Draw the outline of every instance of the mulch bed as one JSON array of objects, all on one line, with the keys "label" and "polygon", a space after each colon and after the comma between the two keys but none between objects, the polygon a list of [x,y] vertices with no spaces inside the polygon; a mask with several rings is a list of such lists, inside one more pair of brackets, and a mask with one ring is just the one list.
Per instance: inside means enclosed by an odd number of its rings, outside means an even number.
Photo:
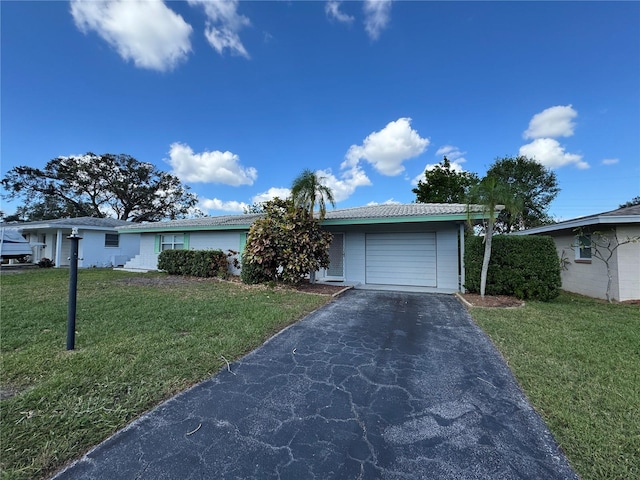
[{"label": "mulch bed", "polygon": [[483,298],[478,294],[472,294],[466,293],[457,295],[464,300],[469,305],[473,307],[505,308],[514,308],[524,306],[524,301],[521,300],[514,297],[501,295],[497,296],[491,296],[487,295]]}]

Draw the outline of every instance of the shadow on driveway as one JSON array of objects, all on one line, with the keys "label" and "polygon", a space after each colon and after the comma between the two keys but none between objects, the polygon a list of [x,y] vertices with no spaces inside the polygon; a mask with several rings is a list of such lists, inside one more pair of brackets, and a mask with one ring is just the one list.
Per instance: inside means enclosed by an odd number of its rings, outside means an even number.
[{"label": "shadow on driveway", "polygon": [[454,297],[444,295],[352,290],[287,329],[221,373],[166,402],[108,440],[54,478],[59,479],[274,479],[358,479],[554,479],[577,478],[543,423],[523,395],[501,357]]}]

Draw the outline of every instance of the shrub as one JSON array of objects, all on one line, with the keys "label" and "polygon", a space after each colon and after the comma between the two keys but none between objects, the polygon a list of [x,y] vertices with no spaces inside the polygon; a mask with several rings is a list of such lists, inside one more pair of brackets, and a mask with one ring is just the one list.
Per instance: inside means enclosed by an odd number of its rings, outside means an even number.
[{"label": "shrub", "polygon": [[50,259],[46,257],[44,257],[36,264],[41,268],[51,268],[55,266],[54,262]]},{"label": "shrub", "polygon": [[[491,255],[487,277],[486,294],[491,295],[512,295],[522,299],[530,299],[548,301],[558,296],[561,285],[560,265],[554,242],[550,236],[518,236],[498,235],[493,237]],[[469,292],[476,293],[480,291],[480,279],[484,250],[483,237],[468,237],[465,246],[465,287]]]},{"label": "shrub", "polygon": [[243,282],[246,277],[250,283],[281,280],[286,283],[296,283],[310,273],[329,266],[328,248],[332,237],[330,233],[321,229],[319,222],[304,209],[295,207],[291,200],[282,200],[277,198],[263,204],[265,216],[255,221],[250,229],[245,250],[243,254],[243,272],[249,264],[250,271],[242,274]]},{"label": "shrub", "polygon": [[220,250],[166,250],[161,252],[158,258],[158,268],[172,275],[188,275],[200,277],[216,277],[227,278],[229,266],[227,255]]},{"label": "shrub", "polygon": [[246,255],[242,255],[241,277],[242,283],[249,284],[255,284],[267,282],[274,279],[266,276],[263,270],[259,264],[250,262],[247,259]]}]

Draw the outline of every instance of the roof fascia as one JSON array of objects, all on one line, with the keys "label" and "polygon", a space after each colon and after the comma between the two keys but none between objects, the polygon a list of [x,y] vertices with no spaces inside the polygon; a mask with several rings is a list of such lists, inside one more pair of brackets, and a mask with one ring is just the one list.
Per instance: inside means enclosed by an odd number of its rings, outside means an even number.
[{"label": "roof fascia", "polygon": [[514,234],[521,235],[533,234],[550,232],[577,228],[594,225],[604,224],[608,225],[617,224],[640,223],[640,217],[637,215],[628,215],[624,216],[604,216],[590,217],[562,222],[555,224],[534,228],[518,232],[514,232]]}]

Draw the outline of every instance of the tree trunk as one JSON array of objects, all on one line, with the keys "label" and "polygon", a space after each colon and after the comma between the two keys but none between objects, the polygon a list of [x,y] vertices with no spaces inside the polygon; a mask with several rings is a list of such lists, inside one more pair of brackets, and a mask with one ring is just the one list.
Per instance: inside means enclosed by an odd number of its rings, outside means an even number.
[{"label": "tree trunk", "polygon": [[606,264],[607,269],[607,273],[608,279],[607,283],[606,298],[609,303],[612,303],[611,295],[612,275],[610,267],[608,261]]},{"label": "tree trunk", "polygon": [[484,298],[485,294],[487,277],[489,262],[491,254],[491,249],[493,230],[493,222],[489,220],[486,231],[485,236],[485,246],[484,255],[481,273],[480,292],[482,298]]}]

